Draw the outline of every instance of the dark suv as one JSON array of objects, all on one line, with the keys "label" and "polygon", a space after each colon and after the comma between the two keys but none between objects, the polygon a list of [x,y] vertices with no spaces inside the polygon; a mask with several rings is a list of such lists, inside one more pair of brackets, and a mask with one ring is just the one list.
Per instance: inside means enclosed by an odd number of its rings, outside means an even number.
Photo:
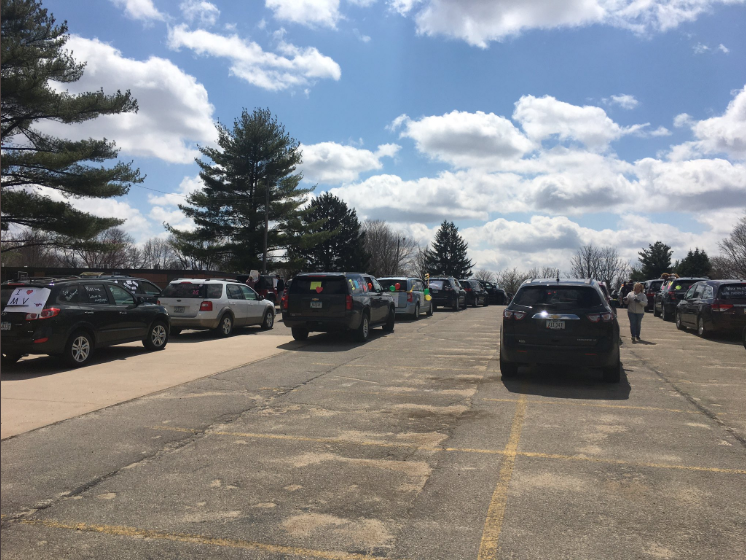
[{"label": "dark suv", "polygon": [[474,308],[481,304],[481,305],[485,306],[489,305],[488,298],[488,294],[479,281],[475,279],[464,279],[458,281],[466,293],[466,305],[471,304]]},{"label": "dark suv", "polygon": [[519,289],[509,306],[504,310],[500,341],[500,366],[503,377],[517,376],[519,365],[535,363],[573,365],[602,368],[604,380],[611,382],[620,382],[619,326],[615,315],[595,280],[527,280]]},{"label": "dark suv", "polygon": [[688,328],[696,328],[698,336],[705,338],[714,332],[733,333],[740,333],[742,329],[746,328],[746,282],[737,280],[710,280],[699,282],[691,286],[683,298],[678,304],[675,314],[676,326],[681,330]]},{"label": "dark suv", "polygon": [[663,279],[656,279],[652,280],[649,280],[644,283],[644,291],[647,297],[648,301],[645,311],[653,311],[655,307],[655,298],[656,294],[660,291],[664,281]]},{"label": "dark suv", "polygon": [[103,275],[96,278],[102,280],[108,280],[126,288],[128,291],[137,296],[141,296],[142,300],[149,303],[157,303],[158,299],[162,292],[160,288],[150,281],[145,279],[123,275],[113,275],[109,276]]},{"label": "dark suv", "polygon": [[663,320],[668,321],[674,320],[675,311],[678,304],[692,285],[700,281],[708,280],[705,278],[674,278],[666,281],[655,295],[655,300],[653,312],[655,316],[660,316]]},{"label": "dark suv", "polygon": [[439,306],[450,307],[455,311],[459,310],[466,307],[466,292],[455,278],[451,277],[435,277],[429,279],[429,286],[432,302],[435,309]]},{"label": "dark suv", "polygon": [[292,329],[292,335],[297,340],[305,340],[310,332],[354,331],[356,339],[361,342],[367,341],[370,327],[382,326],[385,331],[390,332],[394,330],[396,308],[393,296],[389,293],[384,291],[375,278],[367,274],[353,273],[309,273],[297,275],[293,278],[282,302],[283,323]]},{"label": "dark suv", "polygon": [[170,322],[167,312],[162,306],[146,303],[141,296],[135,296],[114,282],[97,279],[70,278],[66,279],[36,279],[2,284],[2,364],[16,363],[25,354],[46,354],[62,356],[71,366],[82,366],[88,362],[94,349],[107,346],[141,340],[148,350],[161,350],[167,345]]}]

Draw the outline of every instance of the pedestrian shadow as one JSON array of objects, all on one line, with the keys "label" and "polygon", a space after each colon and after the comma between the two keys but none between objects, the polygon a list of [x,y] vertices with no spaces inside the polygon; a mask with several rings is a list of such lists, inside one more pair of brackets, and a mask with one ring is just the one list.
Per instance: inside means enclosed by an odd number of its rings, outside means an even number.
[{"label": "pedestrian shadow", "polygon": [[642,340],[638,340],[637,342],[633,343],[630,344],[635,345],[650,345],[654,346],[658,344],[650,341]]},{"label": "pedestrian shadow", "polygon": [[536,365],[520,367],[517,376],[508,378],[502,377],[503,384],[508,391],[512,393],[569,399],[606,400],[628,400],[631,392],[631,387],[623,364],[619,383],[611,383],[603,381],[600,370],[592,368],[580,368],[572,366]]}]

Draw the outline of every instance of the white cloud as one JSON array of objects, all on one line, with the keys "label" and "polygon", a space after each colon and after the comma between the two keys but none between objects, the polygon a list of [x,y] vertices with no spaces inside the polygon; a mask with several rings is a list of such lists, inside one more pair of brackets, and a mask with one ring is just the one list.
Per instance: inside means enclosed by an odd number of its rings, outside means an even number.
[{"label": "white cloud", "polygon": [[371,37],[363,34],[356,28],[352,30],[354,31],[353,32],[358,39],[363,43],[367,43],[371,41]]},{"label": "white cloud", "polygon": [[609,99],[604,99],[604,102],[610,105],[617,105],[624,109],[630,110],[635,108],[639,103],[637,99],[633,96],[628,94],[611,95]]},{"label": "white cloud", "polygon": [[204,26],[210,26],[215,25],[220,14],[220,10],[213,4],[206,0],[185,0],[180,4],[180,8],[185,19],[191,23],[197,22]]},{"label": "white cloud", "polygon": [[340,80],[341,70],[338,64],[330,58],[321,54],[315,47],[301,48],[281,41],[278,47],[279,54],[265,52],[257,43],[244,40],[236,35],[225,36],[202,30],[191,31],[183,24],[169,30],[169,47],[177,50],[182,47],[191,49],[198,54],[226,58],[231,62],[230,73],[256,86],[273,91],[305,86],[319,79],[327,79]]},{"label": "white cloud", "polygon": [[609,118],[602,108],[591,106],[578,106],[559,101],[550,96],[539,98],[530,95],[521,97],[517,104],[512,118],[520,123],[529,138],[539,141],[556,135],[562,141],[573,140],[583,143],[591,150],[604,151],[610,142],[618,139],[624,135],[637,132],[646,125],[636,125],[629,127],[622,127]]},{"label": "white cloud", "polygon": [[658,128],[650,132],[649,135],[655,137],[665,136],[669,136],[672,134],[667,128],[663,126],[659,126]]},{"label": "white cloud", "polygon": [[727,54],[730,52],[730,48],[729,50],[725,45],[721,44],[719,44],[718,49],[719,50],[724,53]]},{"label": "white cloud", "polygon": [[700,43],[698,43],[692,47],[695,54],[703,54],[711,49],[707,45]]},{"label": "white cloud", "polygon": [[124,9],[127,16],[133,19],[142,20],[165,20],[166,16],[155,8],[152,0],[111,0],[116,6]]},{"label": "white cloud", "polygon": [[312,27],[317,26],[335,28],[337,23],[341,16],[339,10],[339,0],[266,0],[266,6],[274,12],[274,18]]},{"label": "white cloud", "polygon": [[303,162],[300,168],[303,172],[305,180],[326,184],[337,184],[357,180],[361,173],[382,168],[381,158],[386,157],[394,158],[401,147],[395,144],[386,144],[379,146],[376,152],[343,145],[332,142],[324,142],[317,144],[301,146],[303,153]]},{"label": "white cloud", "polygon": [[700,121],[693,125],[694,134],[699,139],[698,147],[706,153],[725,153],[734,158],[741,160],[746,158],[746,86],[744,86],[730,103],[723,115]]},{"label": "white cloud", "polygon": [[493,41],[500,41],[532,29],[550,29],[603,24],[632,30],[637,33],[662,32],[698,18],[701,14],[720,4],[744,3],[743,0],[502,0],[389,0],[391,8],[403,15],[414,13],[418,33],[429,35],[443,35],[447,37],[463,40],[472,45],[485,48]]},{"label": "white cloud", "polygon": [[694,122],[691,116],[686,113],[681,113],[674,118],[673,122],[673,126],[677,128],[691,127]]},{"label": "white cloud", "polygon": [[407,137],[414,140],[419,151],[433,158],[450,163],[457,167],[477,167],[498,165],[504,158],[518,158],[536,147],[534,143],[523,135],[508,119],[491,113],[484,113],[480,111],[473,113],[454,111],[445,115],[427,117],[414,121],[403,115],[394,120],[388,129],[393,130],[403,125],[400,137]]},{"label": "white cloud", "polygon": [[146,61],[139,61],[123,57],[120,51],[100,41],[71,36],[66,46],[73,51],[76,59],[87,63],[82,79],[71,84],[56,84],[57,89],[68,89],[72,94],[103,88],[106,93],[130,89],[139,106],[138,113],[102,116],[87,122],[71,125],[48,122],[39,126],[43,131],[70,139],[103,138],[114,140],[124,153],[137,156],[154,157],[175,163],[190,163],[198,153],[193,143],[209,144],[216,140],[217,136],[212,118],[214,107],[210,104],[206,89],[192,76],[185,73],[168,60],[152,57]]},{"label": "white cloud", "polygon": [[160,195],[148,194],[148,201],[152,206],[148,216],[160,224],[167,223],[178,229],[186,230],[190,230],[195,227],[193,221],[185,215],[178,207],[179,204],[185,204],[187,196],[192,193],[200,190],[205,186],[199,176],[191,177],[185,176],[180,183],[179,186],[175,192]]}]

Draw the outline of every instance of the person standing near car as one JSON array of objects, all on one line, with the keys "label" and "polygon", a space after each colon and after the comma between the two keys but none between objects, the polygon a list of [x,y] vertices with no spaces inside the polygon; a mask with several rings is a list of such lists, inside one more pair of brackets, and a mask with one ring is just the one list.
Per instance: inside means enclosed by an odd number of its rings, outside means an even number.
[{"label": "person standing near car", "polygon": [[645,313],[645,308],[648,302],[647,297],[645,293],[643,284],[638,282],[634,285],[633,290],[628,293],[625,298],[625,302],[627,303],[632,342],[640,341],[641,323]]}]

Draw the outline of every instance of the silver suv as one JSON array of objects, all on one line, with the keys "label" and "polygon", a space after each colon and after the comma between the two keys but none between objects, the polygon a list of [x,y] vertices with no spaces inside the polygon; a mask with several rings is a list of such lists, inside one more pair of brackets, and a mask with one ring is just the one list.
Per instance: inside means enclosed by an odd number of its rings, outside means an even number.
[{"label": "silver suv", "polygon": [[171,334],[178,334],[184,329],[212,329],[220,336],[229,336],[235,327],[254,325],[261,325],[262,330],[269,330],[274,326],[275,310],[273,302],[264,299],[248,286],[232,280],[214,279],[179,279],[171,282],[165,289],[159,299],[159,303],[166,308],[171,319]]}]

